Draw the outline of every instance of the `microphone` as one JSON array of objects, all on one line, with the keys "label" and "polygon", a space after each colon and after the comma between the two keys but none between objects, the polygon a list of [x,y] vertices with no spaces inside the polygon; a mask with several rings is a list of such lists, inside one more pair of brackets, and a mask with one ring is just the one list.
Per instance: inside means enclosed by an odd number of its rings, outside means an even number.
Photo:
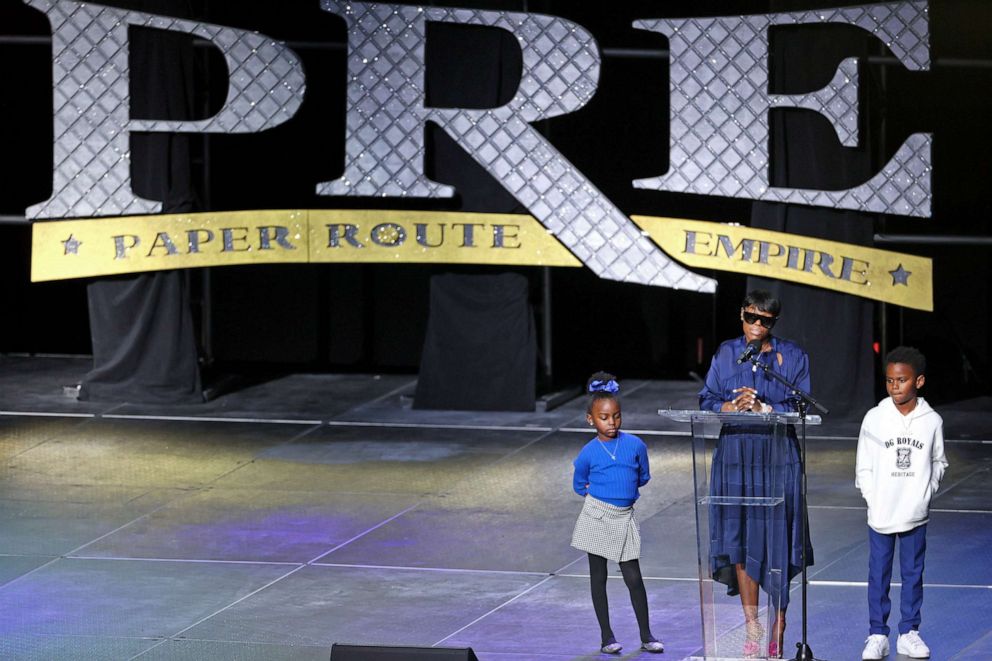
[{"label": "microphone", "polygon": [[760,352],[762,344],[761,340],[755,339],[748,343],[745,349],[736,361],[738,365],[750,359],[755,354]]}]

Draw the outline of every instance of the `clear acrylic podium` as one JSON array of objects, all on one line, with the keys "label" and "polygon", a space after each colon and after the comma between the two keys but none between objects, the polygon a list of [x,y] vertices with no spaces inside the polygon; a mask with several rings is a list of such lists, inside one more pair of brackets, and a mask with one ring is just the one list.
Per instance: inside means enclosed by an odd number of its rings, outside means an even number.
[{"label": "clear acrylic podium", "polygon": [[[661,410],[658,415],[691,425],[693,475],[701,624],[703,646],[698,655],[687,657],[693,661],[725,661],[743,659],[747,633],[744,614],[739,596],[728,596],[726,585],[714,579],[711,566],[712,521],[746,516],[764,520],[765,547],[788,544],[785,522],[785,468],[788,462],[796,460],[796,452],[789,447],[788,427],[801,424],[798,413],[718,413],[696,410]],[[767,435],[750,459],[733,460],[748,476],[746,482],[757,487],[749,489],[711,484],[714,454],[725,424],[728,430]],[[758,655],[746,658],[767,658],[768,644],[779,607],[780,596],[772,596],[759,588],[758,619],[764,630],[758,645]],[[765,569],[776,583],[789,568],[774,566],[770,560]],[[806,425],[819,425],[820,417],[807,415]],[[736,474],[736,466],[727,473]],[[787,564],[787,556],[779,562]]]}]

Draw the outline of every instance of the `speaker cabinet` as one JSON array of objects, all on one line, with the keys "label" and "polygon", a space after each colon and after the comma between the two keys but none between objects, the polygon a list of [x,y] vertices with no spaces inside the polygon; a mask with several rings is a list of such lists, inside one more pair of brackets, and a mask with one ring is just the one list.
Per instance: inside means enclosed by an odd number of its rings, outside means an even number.
[{"label": "speaker cabinet", "polygon": [[471,648],[442,648],[397,646],[351,645],[334,643],[331,649],[330,661],[478,661],[478,657]]}]

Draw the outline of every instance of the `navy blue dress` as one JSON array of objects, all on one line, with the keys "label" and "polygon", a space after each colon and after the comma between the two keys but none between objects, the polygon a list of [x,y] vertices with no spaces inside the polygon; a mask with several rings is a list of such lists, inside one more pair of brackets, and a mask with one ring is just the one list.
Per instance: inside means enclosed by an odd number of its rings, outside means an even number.
[{"label": "navy blue dress", "polygon": [[[801,536],[801,462],[794,428],[790,428],[785,456],[769,462],[766,426],[724,425],[712,462],[710,488],[712,496],[770,496],[784,484],[785,507],[710,506],[710,568],[713,579],[728,585],[728,595],[738,594],[738,588],[734,565],[743,562],[747,574],[784,609],[789,603],[789,580],[802,571]],[[746,339],[742,336],[721,344],[714,356],[699,398],[700,409],[719,412],[723,403],[736,397],[735,388],[748,385],[757,391],[759,400],[779,412],[795,411],[795,406],[786,387],[747,362],[737,366],[736,359],[746,348]],[[792,341],[771,337],[772,350],[759,355],[758,360],[809,393],[809,360],[804,350]],[[807,565],[813,565],[813,555],[807,531]],[[783,574],[770,571],[774,567],[783,568],[787,565],[789,570]]]}]

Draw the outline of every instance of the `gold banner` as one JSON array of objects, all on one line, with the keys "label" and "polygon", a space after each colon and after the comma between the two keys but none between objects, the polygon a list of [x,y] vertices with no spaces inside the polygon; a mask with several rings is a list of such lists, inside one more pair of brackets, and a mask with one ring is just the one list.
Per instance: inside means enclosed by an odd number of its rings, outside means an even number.
[{"label": "gold banner", "polygon": [[530,215],[412,211],[344,210],[270,210],[100,218],[33,223],[32,282],[171,269],[258,263],[333,262],[444,263],[581,267],[581,263]]},{"label": "gold banner", "polygon": [[928,258],[797,235],[728,224],[670,218],[631,216],[665,252],[687,266],[699,269],[713,269],[783,280],[828,289],[911,308],[933,311],[932,276],[932,261]]},{"label": "gold banner", "polygon": [[[32,282],[158,270],[258,263],[323,262],[443,263],[577,267],[582,264],[531,215],[419,211],[353,210],[269,210],[99,218],[33,223]],[[932,262],[928,258],[731,224],[633,215],[634,221],[668,254],[689,267],[743,273],[810,285],[922,310],[932,311]]]},{"label": "gold banner", "polygon": [[249,211],[100,218],[33,223],[31,281],[41,281],[161,270],[237,264],[308,262],[308,231],[306,211],[283,210],[279,211]]}]

